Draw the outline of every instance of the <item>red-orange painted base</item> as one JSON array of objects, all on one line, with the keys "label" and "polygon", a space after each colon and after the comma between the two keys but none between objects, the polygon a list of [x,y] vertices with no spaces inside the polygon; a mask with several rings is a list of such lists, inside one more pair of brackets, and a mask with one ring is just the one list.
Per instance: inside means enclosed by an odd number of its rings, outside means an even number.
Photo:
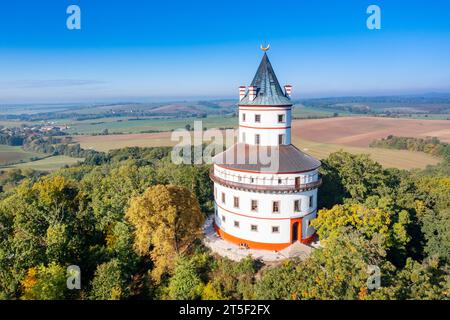
[{"label": "red-orange painted base", "polygon": [[[288,247],[293,243],[264,243],[251,241],[239,238],[231,235],[225,232],[221,229],[214,223],[214,228],[218,235],[225,240],[237,245],[246,245],[248,248],[253,249],[260,250],[279,251]],[[302,240],[301,242],[305,244],[309,244],[315,239],[315,235]]]}]

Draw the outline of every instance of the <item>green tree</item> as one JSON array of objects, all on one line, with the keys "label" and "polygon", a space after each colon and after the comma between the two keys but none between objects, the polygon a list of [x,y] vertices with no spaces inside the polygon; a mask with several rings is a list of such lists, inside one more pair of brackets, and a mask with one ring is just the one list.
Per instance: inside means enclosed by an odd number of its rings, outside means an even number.
[{"label": "green tree", "polygon": [[30,268],[21,283],[22,285],[22,299],[27,300],[60,300],[64,299],[67,292],[66,277],[66,270],[61,266],[55,263],[52,263],[47,266],[41,265],[37,267]]},{"label": "green tree", "polygon": [[156,173],[158,182],[162,184],[170,184],[182,186],[190,190],[194,193],[198,200],[203,212],[212,212],[214,207],[213,204],[213,192],[212,183],[209,177],[209,172],[210,166],[206,165],[177,165],[171,162],[171,159],[168,157],[157,163]]},{"label": "green tree", "polygon": [[[316,228],[319,236],[323,241],[332,238],[340,237],[342,234],[343,227],[350,227],[359,232],[369,239],[376,235],[381,236],[384,240],[384,247],[389,248],[395,246],[400,249],[405,246],[409,242],[410,238],[406,229],[409,222],[408,214],[405,210],[398,214],[377,208],[368,208],[362,204],[351,204],[337,205],[330,209],[324,209],[319,211],[317,219],[313,220],[311,225]],[[344,229],[347,233],[348,228]]]},{"label": "green tree", "polygon": [[254,294],[253,285],[255,273],[259,269],[260,265],[258,262],[253,260],[249,257],[237,262],[232,261],[227,258],[222,258],[218,259],[211,273],[210,281],[207,285],[207,289],[210,292],[205,292],[204,299],[210,299],[216,297],[220,297],[223,299],[254,299]]},{"label": "green tree", "polygon": [[421,300],[429,300],[450,299],[450,271],[448,265],[441,266],[438,258],[427,258],[421,263],[408,258],[404,268],[398,272],[392,279],[390,284],[381,287],[380,289],[373,291],[369,297],[371,299],[397,299],[404,300],[408,299]]},{"label": "green tree", "polygon": [[184,257],[180,257],[177,261],[173,276],[169,279],[169,283],[167,291],[168,295],[168,299],[177,300],[194,300],[199,298],[203,290],[203,284],[196,270],[194,263],[189,259]]},{"label": "green tree", "polygon": [[363,154],[355,155],[346,152],[341,151],[330,154],[328,158],[323,161],[321,172],[323,179],[323,185],[319,191],[320,206],[329,208],[335,204],[342,203],[344,198],[350,197],[356,201],[362,201],[369,196],[374,194],[378,194],[379,190],[385,187],[387,177],[380,164],[377,163],[370,159],[368,155]]},{"label": "green tree", "polygon": [[422,225],[422,230],[426,239],[425,252],[430,256],[434,256],[438,257],[448,264],[450,263],[450,209],[445,209],[439,211],[429,210],[421,217]]},{"label": "green tree", "polygon": [[127,296],[127,289],[124,282],[120,262],[116,259],[111,260],[111,261],[101,264],[98,266],[92,281],[92,287],[90,295],[91,299],[96,300],[118,300]]},{"label": "green tree", "polygon": [[127,208],[129,204],[130,199],[140,194],[155,182],[153,169],[149,167],[142,167],[140,168],[133,164],[127,165],[122,164],[116,167],[110,168],[107,167],[108,170],[95,171],[85,177],[82,182],[82,186],[89,194],[91,198],[91,204],[95,218],[98,222],[96,226],[100,231],[105,231],[116,222],[123,220]]},{"label": "green tree", "polygon": [[379,236],[375,236],[368,240],[358,232],[349,229],[339,237],[335,238],[330,238],[325,247],[315,250],[309,258],[299,265],[297,272],[298,279],[296,283],[297,286],[293,295],[300,299],[366,299],[369,293],[367,282],[369,276],[368,269],[368,265],[378,266],[384,276],[382,280],[382,285],[387,281],[394,268],[389,262],[386,262],[386,253],[383,247],[383,241]]},{"label": "green tree", "polygon": [[369,266],[379,266],[382,276],[381,285],[387,285],[395,269],[386,259],[386,253],[383,247],[381,236],[375,236],[368,241],[360,232],[347,228],[340,237],[329,238],[324,246],[313,251],[309,257],[301,261],[293,260],[275,268],[265,270],[255,286],[256,298],[261,299],[353,299],[368,299],[370,292],[367,282],[369,275]]},{"label": "green tree", "polygon": [[268,269],[263,274],[260,280],[255,284],[255,293],[256,299],[269,300],[285,300],[296,299],[299,295],[296,293],[298,277],[296,265],[301,264],[301,262],[294,259],[283,263],[281,266]]}]

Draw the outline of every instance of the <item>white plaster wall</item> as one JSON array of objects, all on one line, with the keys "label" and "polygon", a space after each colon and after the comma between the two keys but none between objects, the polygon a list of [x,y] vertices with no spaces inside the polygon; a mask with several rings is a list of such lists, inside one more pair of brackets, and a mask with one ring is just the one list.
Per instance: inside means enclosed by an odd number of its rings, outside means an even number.
[{"label": "white plaster wall", "polygon": [[[278,134],[285,134],[284,144],[288,145],[291,144],[291,132],[290,128],[283,128],[291,126],[291,109],[272,110],[270,111],[248,110],[239,110],[239,143],[255,144],[255,135],[260,134],[260,145],[270,146],[274,146],[278,145]],[[286,120],[282,123],[278,123],[278,115],[283,114]],[[255,115],[260,114],[261,122],[255,122]],[[243,116],[244,112],[247,120],[243,121]],[[275,128],[273,129],[257,129],[259,128]],[[257,127],[255,128],[248,128],[244,126]],[[244,139],[244,134],[245,136],[245,142]]]},{"label": "white plaster wall", "polygon": [[[222,230],[238,238],[259,242],[270,243],[285,243],[290,242],[290,231],[291,226],[290,221],[292,218],[307,217],[306,220],[313,219],[317,206],[317,189],[298,193],[286,194],[275,194],[250,192],[232,189],[215,183],[214,185],[217,205],[217,214],[215,218],[216,223]],[[303,226],[302,238],[308,237],[314,231],[310,228],[306,228],[304,221]],[[272,213],[272,201],[279,201],[280,213]],[[301,200],[301,212],[294,212],[294,200]],[[258,211],[251,211],[251,200],[258,200]],[[239,197],[239,208],[234,208],[234,196]],[[258,232],[250,231],[252,223],[258,226]],[[272,226],[279,226],[279,233],[272,233]],[[309,206],[309,196],[313,194],[313,200],[312,207]],[[225,192],[226,199],[225,204],[222,203],[222,192]],[[240,222],[240,228],[234,227],[235,220]],[[222,220],[222,214],[226,219],[224,224]]]},{"label": "white plaster wall", "polygon": [[287,145],[291,144],[291,132],[290,128],[280,129],[258,129],[242,127],[239,127],[239,142],[249,144],[255,144],[256,135],[259,134],[260,136],[260,145],[265,146],[275,146],[279,145],[278,141],[278,137],[280,134],[284,134],[284,144]]},{"label": "white plaster wall", "polygon": [[[265,243],[288,243],[291,241],[290,236],[290,219],[278,220],[259,220],[251,218],[233,215],[219,208],[218,209],[218,216],[215,217],[216,224],[225,232],[238,238],[251,241]],[[272,233],[272,226],[276,226],[279,227],[279,233]],[[251,231],[251,225],[254,224],[258,226],[258,231]],[[239,229],[234,226],[234,220],[239,221]],[[226,221],[222,222],[222,215],[225,215]]]},{"label": "white plaster wall", "polygon": [[[261,127],[282,127],[291,125],[291,109],[285,109],[273,110],[269,108],[265,107],[260,107],[255,109],[264,109],[268,111],[254,110],[249,110],[244,107],[242,108],[246,110],[239,109],[239,124],[242,125]],[[278,115],[284,115],[285,119],[284,123],[278,123]],[[261,121],[259,123],[255,122],[255,117],[258,113],[261,117],[260,118]],[[245,112],[247,120],[243,121],[243,116],[242,116]]]}]

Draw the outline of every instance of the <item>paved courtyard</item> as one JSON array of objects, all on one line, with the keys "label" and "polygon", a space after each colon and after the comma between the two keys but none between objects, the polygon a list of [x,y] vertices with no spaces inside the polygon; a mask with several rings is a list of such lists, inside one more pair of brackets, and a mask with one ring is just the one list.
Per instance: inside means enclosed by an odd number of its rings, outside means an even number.
[{"label": "paved courtyard", "polygon": [[250,255],[254,259],[258,259],[267,262],[274,262],[296,257],[304,259],[320,244],[314,243],[310,246],[297,242],[285,249],[278,251],[261,250],[245,249],[224,240],[215,232],[213,225],[213,218],[212,216],[208,218],[203,227],[204,236],[203,243],[215,253],[225,256],[234,261],[238,261]]}]

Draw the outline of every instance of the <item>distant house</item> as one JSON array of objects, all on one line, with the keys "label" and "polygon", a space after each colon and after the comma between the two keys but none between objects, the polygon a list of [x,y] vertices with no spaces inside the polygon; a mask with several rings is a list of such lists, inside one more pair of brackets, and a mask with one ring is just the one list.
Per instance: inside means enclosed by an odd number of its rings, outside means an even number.
[{"label": "distant house", "polygon": [[42,126],[39,131],[43,132],[58,131],[63,131],[68,129],[68,126],[64,125],[44,125],[46,126]]}]

